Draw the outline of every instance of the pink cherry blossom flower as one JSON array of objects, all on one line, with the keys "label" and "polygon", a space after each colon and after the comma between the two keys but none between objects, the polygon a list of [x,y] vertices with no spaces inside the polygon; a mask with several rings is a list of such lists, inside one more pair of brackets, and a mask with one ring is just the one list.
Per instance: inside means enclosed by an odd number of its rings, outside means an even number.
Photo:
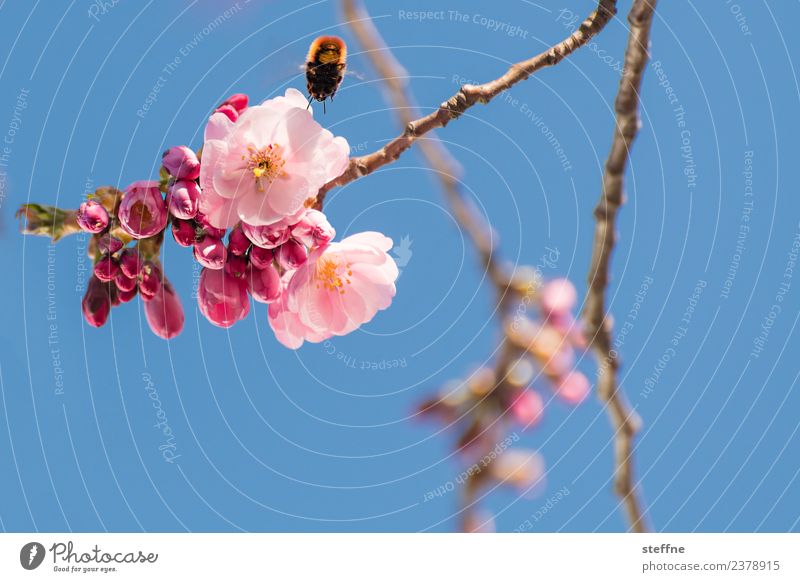
[{"label": "pink cherry blossom flower", "polygon": [[552,280],[545,284],[541,293],[541,303],[543,311],[556,316],[560,315],[569,314],[577,302],[577,293],[575,288],[571,281],[562,278]]},{"label": "pink cherry blossom flower", "polygon": [[536,392],[532,390],[525,390],[519,394],[515,394],[510,409],[516,421],[524,427],[529,427],[539,422],[544,412],[544,404],[541,396]]},{"label": "pink cherry blossom flower", "polygon": [[122,228],[134,238],[140,239],[150,237],[163,230],[167,224],[168,214],[166,204],[162,195],[157,181],[137,181],[127,187],[118,211],[118,215]]},{"label": "pink cherry blossom flower", "polygon": [[538,452],[526,449],[512,449],[506,451],[493,460],[489,465],[489,470],[492,476],[501,483],[515,487],[523,492],[535,487],[540,487],[544,485],[546,472],[544,459]]},{"label": "pink cherry blossom flower", "polygon": [[344,335],[353,331],[373,318],[377,312],[389,306],[396,292],[395,283],[398,276],[398,267],[388,252],[392,245],[392,240],[377,232],[364,232],[314,250],[306,262],[295,271],[284,276],[286,289],[281,298],[269,306],[269,320],[278,340],[288,347],[297,348],[305,341],[318,342],[335,335]]},{"label": "pink cherry blossom flower", "polygon": [[159,290],[151,300],[145,303],[145,314],[149,325],[154,334],[163,339],[170,339],[181,333],[184,325],[184,311],[180,300],[169,281],[165,277]]},{"label": "pink cherry blossom flower", "polygon": [[349,146],[344,138],[337,137],[314,121],[304,96],[296,89],[288,89],[285,94],[244,110],[234,122],[225,112],[214,112],[206,127],[200,178],[202,190],[201,209],[215,228],[228,228],[240,220],[255,226],[272,224],[300,212],[306,200],[315,196],[322,185],[343,173],[348,164]]},{"label": "pink cherry blossom flower", "polygon": [[213,324],[220,327],[227,328],[248,315],[250,305],[247,294],[247,285],[243,278],[237,278],[229,274],[223,269],[219,270],[203,269],[199,282],[198,293],[198,303],[201,313]]},{"label": "pink cherry blossom flower", "polygon": [[268,317],[270,325],[277,338],[282,344],[291,349],[296,349],[302,346],[304,340],[316,343],[323,341],[332,335],[323,332],[319,332],[301,322],[299,313],[294,312],[288,308],[288,300],[285,289],[293,273],[284,274],[281,282],[284,291],[280,293],[276,301],[272,302],[268,308]]},{"label": "pink cherry blossom flower", "polygon": [[590,391],[591,387],[590,383],[586,376],[580,372],[576,371],[572,371],[565,376],[559,383],[556,388],[556,395],[571,404],[575,404],[579,403],[587,397]]}]

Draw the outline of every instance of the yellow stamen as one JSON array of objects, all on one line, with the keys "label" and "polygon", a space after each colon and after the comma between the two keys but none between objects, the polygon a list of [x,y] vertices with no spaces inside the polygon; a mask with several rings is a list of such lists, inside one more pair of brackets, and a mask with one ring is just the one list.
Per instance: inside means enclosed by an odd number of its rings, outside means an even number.
[{"label": "yellow stamen", "polygon": [[[270,183],[275,179],[285,175],[283,168],[285,161],[282,157],[282,147],[277,144],[271,144],[259,149],[253,146],[248,146],[248,150],[250,154],[246,166],[248,170],[252,172],[257,184],[258,190],[263,192],[264,188],[261,179],[265,179]],[[242,159],[246,159],[244,155]]]},{"label": "yellow stamen", "polygon": [[[315,279],[318,281],[317,288],[320,288],[320,283],[327,291],[336,291],[342,295],[345,291],[343,287],[347,284],[351,284],[350,279],[344,278],[340,275],[340,268],[341,264],[335,257],[327,256],[319,259],[316,264],[315,275]],[[352,275],[352,271],[348,271],[348,275]],[[349,263],[346,267],[350,267]]]}]

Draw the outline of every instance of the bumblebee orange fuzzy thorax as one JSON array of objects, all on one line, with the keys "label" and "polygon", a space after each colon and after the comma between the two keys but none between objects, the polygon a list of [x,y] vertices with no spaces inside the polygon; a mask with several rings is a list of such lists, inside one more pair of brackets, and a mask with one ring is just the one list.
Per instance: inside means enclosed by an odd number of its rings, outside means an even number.
[{"label": "bumblebee orange fuzzy thorax", "polygon": [[341,38],[334,36],[319,36],[311,43],[306,60],[310,63],[323,64],[328,64],[334,62],[338,62],[345,63],[347,54],[346,44]]},{"label": "bumblebee orange fuzzy thorax", "polygon": [[314,40],[309,49],[306,66],[307,87],[310,100],[322,101],[324,106],[325,100],[329,98],[332,100],[342,80],[346,66],[346,59],[347,49],[343,40],[334,36],[322,36]]}]

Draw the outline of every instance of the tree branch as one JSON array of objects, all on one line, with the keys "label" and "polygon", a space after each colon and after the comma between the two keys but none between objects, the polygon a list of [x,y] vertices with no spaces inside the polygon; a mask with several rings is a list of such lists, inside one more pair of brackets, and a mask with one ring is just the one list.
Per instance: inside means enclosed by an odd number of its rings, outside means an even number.
[{"label": "tree branch", "polygon": [[[328,191],[335,187],[345,185],[394,161],[422,136],[434,129],[445,127],[450,121],[457,118],[476,103],[487,103],[502,92],[543,68],[555,65],[587,42],[604,27],[616,13],[616,0],[598,0],[598,6],[570,36],[547,50],[529,59],[512,65],[505,74],[494,80],[481,85],[465,85],[454,95],[442,104],[433,112],[423,117],[406,121],[403,133],[392,140],[379,150],[364,156],[352,158],[346,171],[340,176],[324,185],[318,193],[316,205],[321,208]],[[374,37],[375,30],[369,21],[361,32],[356,33],[360,40]],[[394,85],[402,84],[402,75],[383,76]],[[349,18],[354,30],[358,27],[358,21]],[[356,7],[351,5],[350,14],[358,14]]]},{"label": "tree branch", "polygon": [[632,455],[633,441],[641,422],[626,400],[618,384],[618,373],[620,362],[612,345],[612,324],[607,314],[606,295],[609,281],[610,261],[616,241],[615,227],[617,213],[624,200],[623,187],[625,169],[629,159],[631,145],[636,136],[640,122],[638,112],[640,87],[647,62],[651,23],[657,0],[635,0],[627,19],[631,28],[624,59],[624,70],[615,102],[616,124],[612,145],[605,166],[600,200],[594,211],[596,222],[591,263],[588,278],[589,287],[583,314],[586,336],[598,358],[598,397],[604,402],[615,433],[615,471],[614,488],[625,507],[631,529],[638,532],[646,531],[642,508],[634,485]]},{"label": "tree branch", "polygon": [[[504,270],[495,257],[491,233],[466,202],[459,187],[461,167],[443,144],[433,135],[422,137],[432,130],[444,126],[477,102],[487,103],[497,95],[541,68],[556,64],[602,29],[615,12],[615,1],[600,0],[598,7],[571,36],[542,54],[512,66],[505,75],[494,81],[478,86],[467,85],[430,115],[414,120],[419,114],[404,69],[386,45],[367,12],[357,0],[341,0],[345,18],[364,50],[365,54],[384,82],[386,96],[405,128],[404,133],[377,152],[352,160],[348,169],[343,175],[324,186],[318,197],[318,206],[322,205],[325,193],[333,187],[348,183],[394,161],[416,141],[430,168],[435,170],[455,218],[475,247],[496,291],[502,319],[503,306],[508,302],[508,290],[515,294],[525,294],[525,283]],[[498,348],[493,372],[496,384],[485,397],[500,401],[513,365],[521,357],[518,346],[507,335],[514,327],[503,325],[503,338]],[[462,513],[462,529],[469,530],[471,523],[476,521],[474,511],[480,482],[470,479],[465,483]],[[478,479],[486,472],[480,472]]]}]

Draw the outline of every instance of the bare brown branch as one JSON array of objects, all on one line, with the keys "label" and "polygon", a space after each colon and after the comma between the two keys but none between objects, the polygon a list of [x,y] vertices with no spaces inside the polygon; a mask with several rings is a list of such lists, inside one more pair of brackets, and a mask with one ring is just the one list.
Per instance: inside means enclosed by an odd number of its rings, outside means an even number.
[{"label": "bare brown branch", "polygon": [[610,262],[616,240],[615,226],[617,213],[624,200],[623,187],[625,169],[629,158],[631,145],[637,134],[640,121],[638,112],[640,87],[648,58],[650,31],[656,0],[635,0],[628,17],[630,32],[624,60],[624,69],[615,103],[616,123],[612,146],[606,162],[600,201],[594,211],[596,222],[592,257],[588,278],[589,288],[583,314],[586,335],[597,357],[599,367],[598,396],[604,402],[615,433],[615,471],[614,488],[625,507],[631,529],[639,532],[646,531],[643,512],[634,484],[632,454],[633,441],[640,425],[640,418],[629,406],[618,383],[619,360],[612,346],[612,324],[607,315],[606,297],[610,274]]},{"label": "bare brown branch", "polygon": [[[599,0],[597,7],[570,36],[547,50],[529,59],[512,65],[505,74],[494,80],[481,85],[465,85],[454,95],[443,103],[433,112],[423,117],[407,121],[402,134],[392,140],[379,150],[367,155],[351,159],[348,169],[340,176],[324,185],[318,193],[317,206],[321,207],[327,192],[335,187],[344,185],[373,172],[383,166],[394,161],[423,135],[435,129],[444,127],[477,103],[487,103],[499,94],[543,68],[555,65],[587,42],[604,27],[616,13],[616,0]],[[359,34],[359,41],[368,40],[377,33],[368,20]],[[391,86],[401,86],[404,73],[402,67],[398,67],[399,74],[384,76],[387,80],[392,79]],[[382,41],[376,48],[378,53],[386,54]],[[358,18],[358,9],[350,5],[349,12]],[[349,18],[352,25],[361,26],[356,19]],[[404,93],[402,87],[393,91],[399,95]],[[391,67],[392,63],[387,61],[387,66]]]},{"label": "bare brown branch", "polygon": [[[503,91],[542,68],[556,64],[602,29],[615,12],[615,1],[600,0],[598,7],[571,36],[540,55],[512,66],[505,75],[494,81],[478,86],[467,85],[428,116],[416,119],[419,114],[404,69],[385,44],[369,15],[357,0],[342,0],[345,19],[364,50],[365,54],[384,82],[387,100],[391,103],[405,129],[402,135],[390,142],[382,149],[369,155],[353,159],[346,173],[325,186],[320,192],[317,204],[322,205],[325,193],[333,187],[346,184],[395,160],[416,141],[430,167],[435,170],[456,219],[475,247],[496,291],[499,305],[508,303],[508,292],[524,293],[525,284],[503,270],[495,257],[491,233],[463,199],[459,184],[461,168],[444,145],[432,134],[426,135],[434,129],[443,127],[477,102],[486,103]],[[494,370],[496,385],[486,398],[498,398],[512,367],[519,356],[519,349],[505,335],[510,327],[504,326],[504,336],[498,349]],[[468,524],[475,519],[474,507],[480,482],[468,480],[464,488],[462,504],[462,528],[469,530]]]}]

